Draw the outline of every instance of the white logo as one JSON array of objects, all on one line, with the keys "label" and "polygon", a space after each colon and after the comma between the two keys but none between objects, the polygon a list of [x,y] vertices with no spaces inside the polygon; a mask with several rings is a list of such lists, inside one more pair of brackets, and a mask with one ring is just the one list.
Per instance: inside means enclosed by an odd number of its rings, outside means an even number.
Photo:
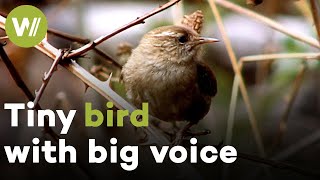
[{"label": "white logo", "polygon": [[12,18],[12,20],[17,36],[21,37],[22,36],[23,36],[25,29],[29,30],[29,33],[28,36],[36,36],[37,32],[41,19],[42,18],[33,18],[32,24],[30,29],[29,29],[30,23],[28,18],[23,18],[21,25],[19,25],[17,18]]}]

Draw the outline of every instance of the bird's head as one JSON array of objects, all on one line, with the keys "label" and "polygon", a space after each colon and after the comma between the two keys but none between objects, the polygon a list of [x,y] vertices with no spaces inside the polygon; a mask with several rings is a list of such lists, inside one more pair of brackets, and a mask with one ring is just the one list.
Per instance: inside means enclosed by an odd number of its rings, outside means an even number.
[{"label": "bird's head", "polygon": [[207,38],[199,36],[199,34],[193,30],[182,26],[163,26],[165,27],[160,27],[153,30],[147,33],[142,39],[139,46],[146,48],[154,54],[152,55],[157,55],[159,59],[172,61],[174,62],[181,63],[188,62],[192,61],[199,51],[200,45],[204,44],[209,43],[217,42],[219,40],[212,38]]}]

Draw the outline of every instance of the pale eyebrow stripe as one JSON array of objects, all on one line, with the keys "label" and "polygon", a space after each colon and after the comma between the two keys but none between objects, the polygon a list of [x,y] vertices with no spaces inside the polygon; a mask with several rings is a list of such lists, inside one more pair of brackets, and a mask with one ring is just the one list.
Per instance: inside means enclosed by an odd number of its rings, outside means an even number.
[{"label": "pale eyebrow stripe", "polygon": [[154,34],[151,36],[156,37],[165,37],[163,36],[175,37],[175,35],[177,35],[181,34],[182,36],[182,33],[178,33],[166,31],[163,32],[159,34]]}]

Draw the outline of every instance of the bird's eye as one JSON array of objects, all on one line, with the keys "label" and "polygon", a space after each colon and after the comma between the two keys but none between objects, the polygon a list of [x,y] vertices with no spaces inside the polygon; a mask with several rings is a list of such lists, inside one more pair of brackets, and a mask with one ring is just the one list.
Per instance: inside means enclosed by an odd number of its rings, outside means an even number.
[{"label": "bird's eye", "polygon": [[178,41],[181,43],[186,43],[188,40],[188,36],[187,35],[183,35],[179,37],[178,36]]}]

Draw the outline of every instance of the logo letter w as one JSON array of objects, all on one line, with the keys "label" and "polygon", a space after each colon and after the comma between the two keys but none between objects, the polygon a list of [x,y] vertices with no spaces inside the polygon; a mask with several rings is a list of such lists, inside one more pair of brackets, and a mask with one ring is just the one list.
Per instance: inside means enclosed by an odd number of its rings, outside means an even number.
[{"label": "logo letter w", "polygon": [[[28,18],[23,18],[22,21],[21,25],[19,25],[17,18],[12,18],[12,20],[17,36],[19,37],[23,36],[25,29],[27,29],[28,31],[30,23]],[[32,23],[31,28],[28,35],[31,36],[35,36],[37,32],[41,19],[42,18],[33,18],[33,19]]]}]

